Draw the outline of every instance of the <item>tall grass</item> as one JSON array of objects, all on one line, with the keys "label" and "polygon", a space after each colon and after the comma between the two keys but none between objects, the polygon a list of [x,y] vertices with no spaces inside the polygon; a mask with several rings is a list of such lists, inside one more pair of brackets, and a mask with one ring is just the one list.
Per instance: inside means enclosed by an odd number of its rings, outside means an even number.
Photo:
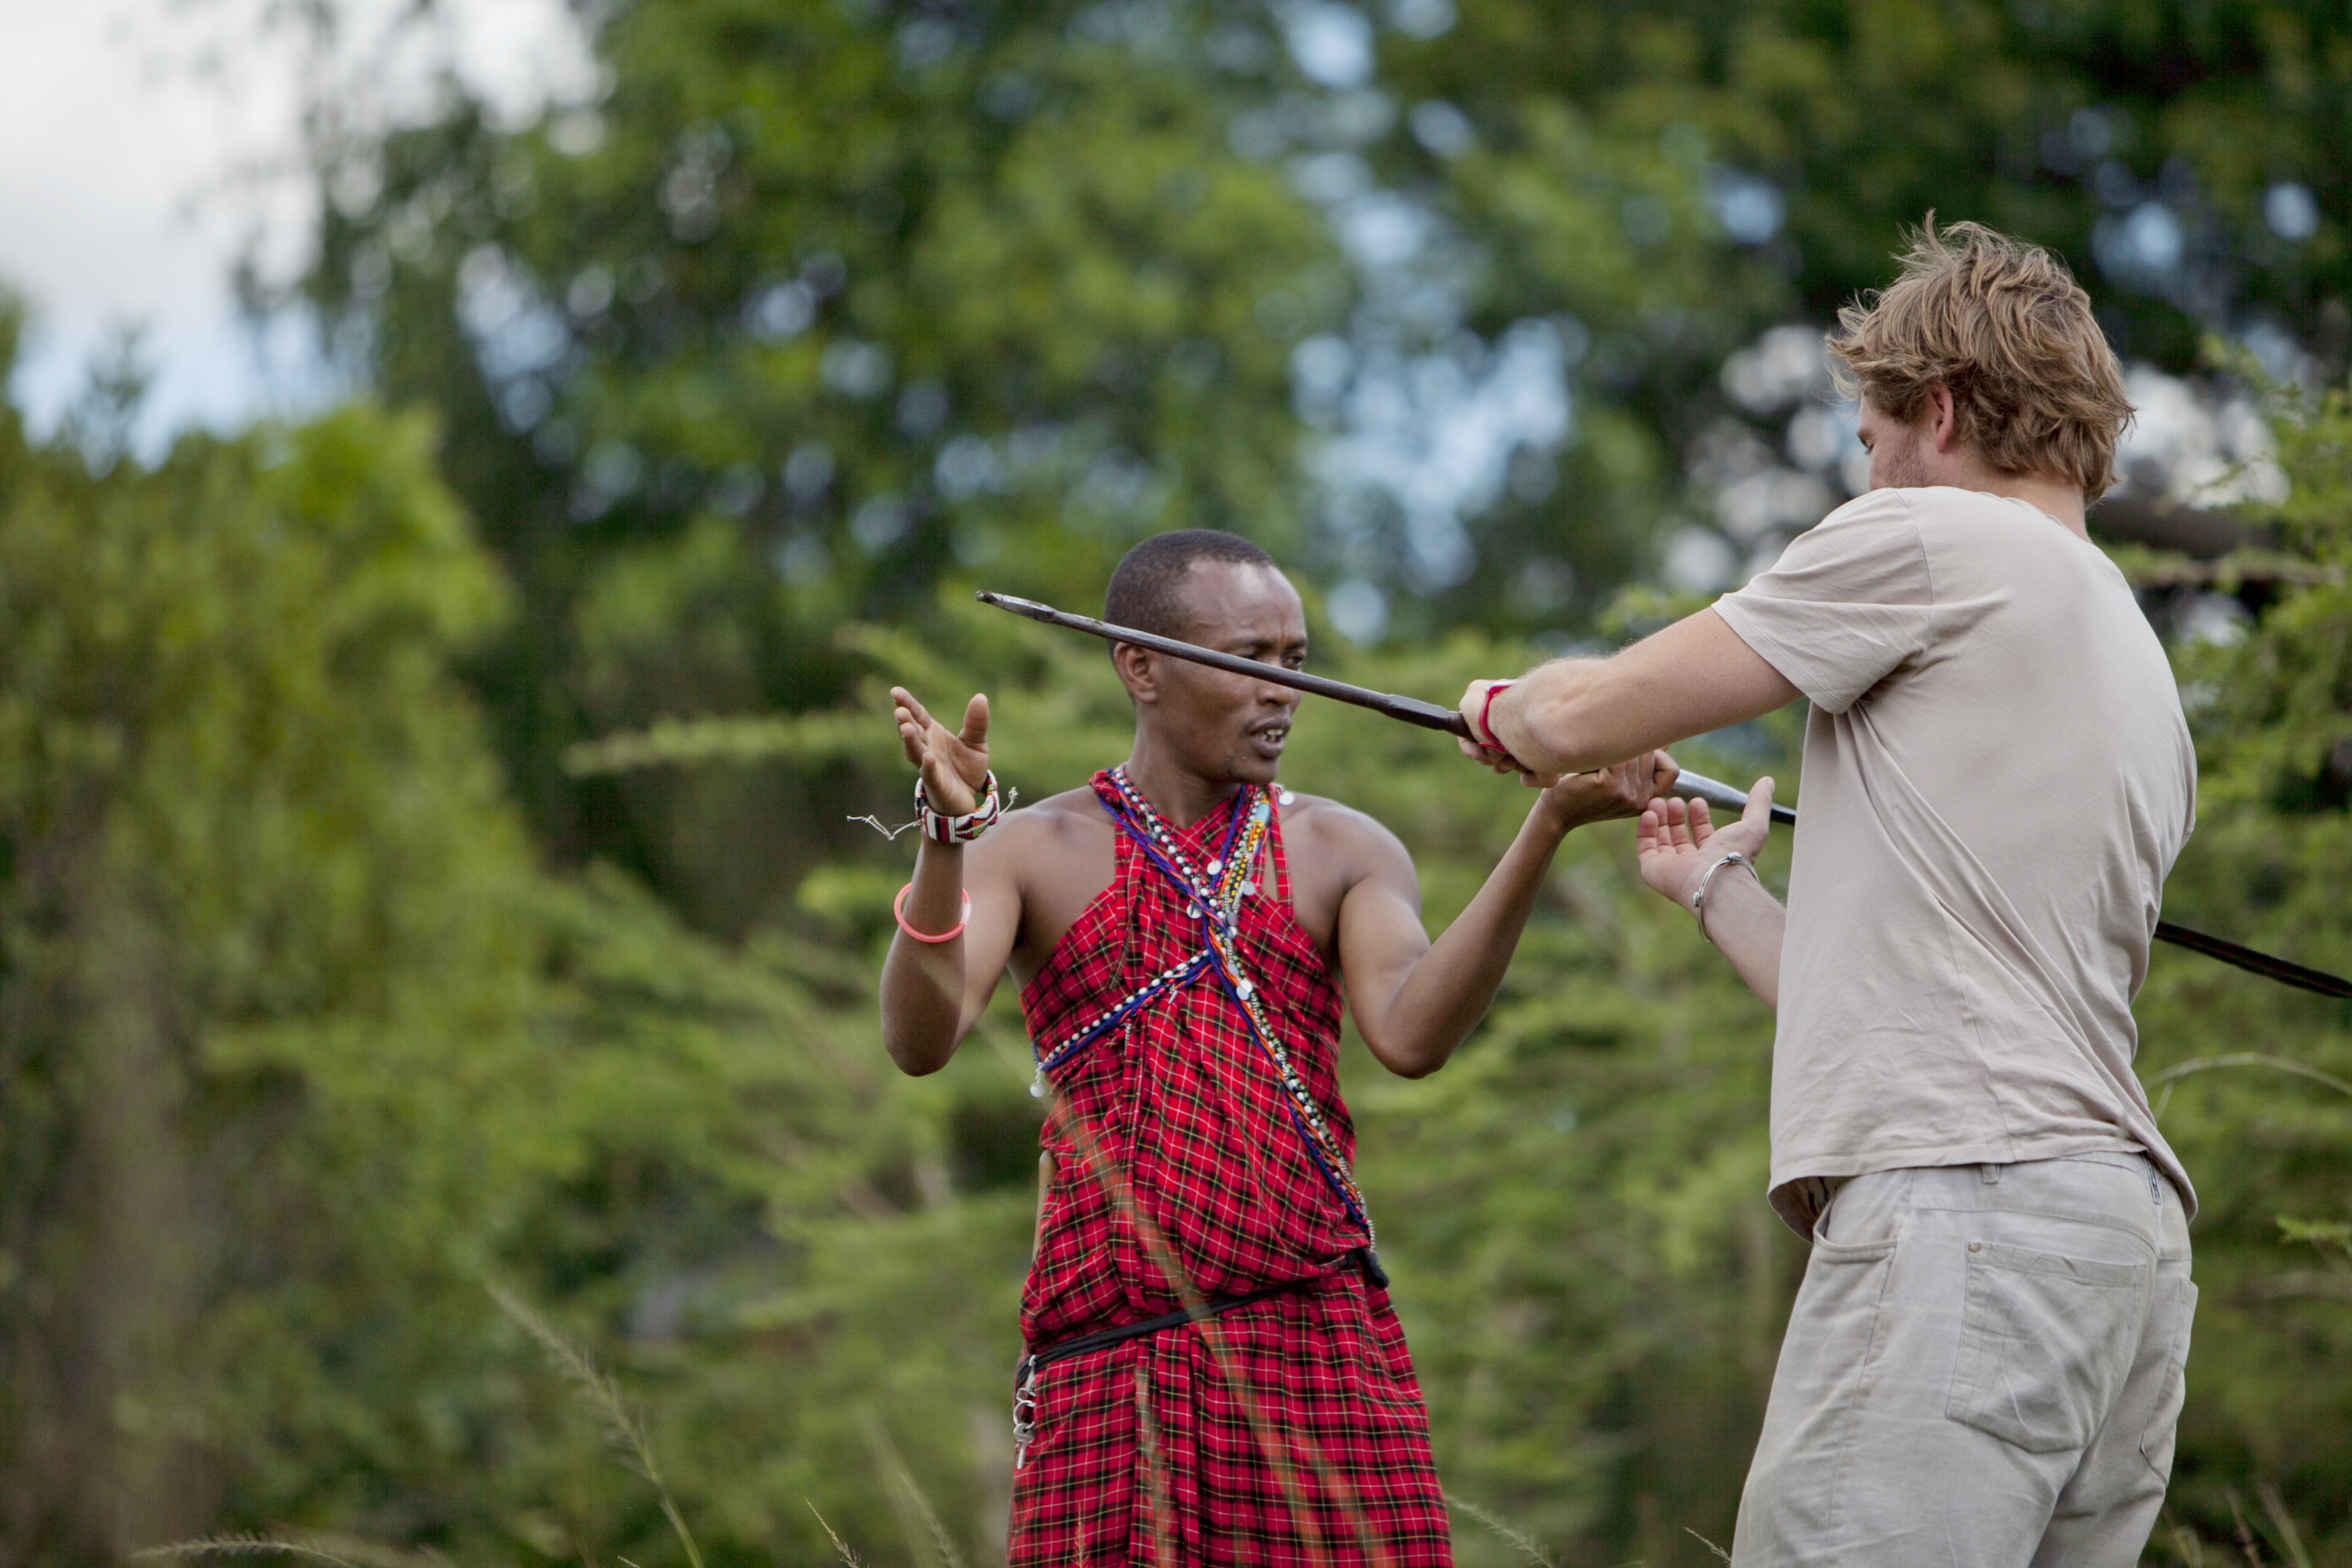
[{"label": "tall grass", "polygon": [[966,1568],[962,1556],[891,1440],[881,1418],[869,1405],[858,1410],[858,1421],[908,1542],[910,1558],[936,1568]]},{"label": "tall grass", "polygon": [[[509,1291],[492,1283],[485,1288],[500,1310],[530,1336],[601,1422],[623,1461],[648,1483],[691,1568],[706,1568],[701,1551],[669,1487],[649,1433],[614,1378],[600,1368],[585,1349],[553,1327],[539,1311]],[[195,1557],[279,1557],[343,1568],[458,1568],[452,1559],[436,1551],[404,1549],[332,1533],[282,1535],[232,1533],[199,1537],[146,1548],[132,1555],[142,1559]],[[867,1406],[857,1413],[857,1420],[905,1535],[910,1559],[929,1568],[968,1568],[961,1552],[900,1454],[879,1415]],[[2265,1568],[2264,1540],[2283,1558],[2283,1568],[2313,1568],[2313,1560],[2276,1485],[2265,1479],[2254,1487],[2265,1533],[2233,1489],[2227,1493],[2241,1552],[2251,1568]],[[1559,1568],[1554,1559],[1531,1537],[1486,1508],[1448,1493],[1445,1506],[1478,1522],[1538,1568]],[[2203,1568],[2206,1542],[2166,1514],[2164,1521],[2170,1549],[2188,1568]],[[846,1568],[866,1566],[811,1500],[807,1505]],[[1686,1531],[1715,1556],[1727,1562],[1730,1553],[1696,1531]]]},{"label": "tall grass", "polygon": [[[499,1309],[531,1338],[603,1424],[624,1461],[652,1486],[662,1511],[692,1568],[707,1568],[701,1551],[669,1487],[649,1434],[614,1379],[598,1367],[586,1350],[554,1328],[538,1310],[495,1282],[485,1287]],[[436,1551],[412,1552],[362,1540],[330,1535],[267,1536],[252,1534],[223,1534],[192,1539],[145,1549],[134,1555],[142,1558],[278,1556],[329,1564],[335,1568],[453,1568],[451,1560]],[[856,1568],[857,1560],[826,1525],[827,1531],[847,1563]],[[908,1475],[904,1483],[928,1514],[929,1509]],[[963,1568],[951,1560],[947,1568]]]},{"label": "tall grass", "polygon": [[658,1503],[693,1568],[706,1568],[701,1552],[667,1483],[656,1455],[641,1420],[632,1412],[615,1383],[597,1367],[585,1350],[564,1336],[527,1303],[493,1282],[486,1287],[498,1305],[541,1345],[556,1369],[568,1378],[606,1425],[610,1437],[634,1468],[655,1489]]},{"label": "tall grass", "polygon": [[[702,1552],[670,1489],[648,1430],[613,1377],[602,1370],[585,1349],[552,1326],[534,1307],[492,1282],[485,1287],[499,1309],[530,1336],[604,1426],[624,1463],[647,1481],[691,1568],[706,1568]],[[343,1568],[457,1568],[449,1557],[433,1550],[411,1551],[340,1535],[264,1535],[246,1533],[205,1536],[146,1548],[133,1555],[146,1559],[193,1557],[283,1557]],[[908,1538],[910,1556],[935,1568],[967,1568],[964,1558],[874,1410],[859,1412],[865,1436]],[[808,1505],[846,1568],[865,1568],[862,1562],[811,1501]]]},{"label": "tall grass", "polygon": [[437,1552],[406,1551],[367,1541],[328,1534],[287,1538],[244,1534],[222,1534],[187,1540],[140,1550],[132,1555],[140,1559],[194,1556],[278,1556],[329,1564],[336,1568],[452,1568],[451,1560]]}]

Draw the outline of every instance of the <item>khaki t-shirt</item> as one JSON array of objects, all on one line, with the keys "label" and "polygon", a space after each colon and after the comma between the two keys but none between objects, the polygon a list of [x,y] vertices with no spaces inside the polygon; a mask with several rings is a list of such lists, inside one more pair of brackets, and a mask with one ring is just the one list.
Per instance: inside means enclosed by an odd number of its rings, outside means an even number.
[{"label": "khaki t-shirt", "polygon": [[2097,549],[2031,504],[1968,489],[1877,489],[1846,504],[1791,543],[1776,566],[1714,606],[1737,635],[1811,700],[1792,863],[1771,1088],[1771,1201],[1792,1226],[1809,1235],[1823,1179],[1905,1167],[2035,1160],[2097,1151],[2145,1151],[2195,1208],[2189,1178],[2161,1136],[2131,1065],[2137,1042],[2129,1002],[2143,980],[2165,878],[2194,824],[2194,756],[2168,659],[2117,568]]}]

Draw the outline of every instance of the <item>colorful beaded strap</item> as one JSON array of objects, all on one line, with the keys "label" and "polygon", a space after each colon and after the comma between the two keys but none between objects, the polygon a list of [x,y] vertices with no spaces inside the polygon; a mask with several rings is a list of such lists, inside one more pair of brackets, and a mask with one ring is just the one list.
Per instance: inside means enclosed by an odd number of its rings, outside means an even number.
[{"label": "colorful beaded strap", "polygon": [[[1202,887],[1202,879],[1170,838],[1166,847],[1183,868],[1176,871],[1164,858],[1160,863],[1184,886],[1197,912],[1204,904],[1226,925],[1236,917],[1239,900],[1255,885],[1250,874],[1265,837],[1265,825],[1236,808],[1220,855],[1213,863],[1220,877],[1213,889]],[[1030,1093],[1038,1098],[1045,1094],[1048,1079],[1065,1064],[1163,994],[1187,988],[1210,972],[1212,954],[1206,946],[1151,977],[1091,1023],[1051,1047],[1041,1047]],[[1141,799],[1126,782],[1123,767],[1113,772],[1113,781],[1136,800]],[[1142,834],[1133,834],[1149,853],[1155,847]],[[1115,823],[1128,824],[1105,803]]]},{"label": "colorful beaded strap", "polygon": [[1256,999],[1256,988],[1243,966],[1235,939],[1239,900],[1255,882],[1255,863],[1266,838],[1273,815],[1272,790],[1261,785],[1245,812],[1238,802],[1223,854],[1209,864],[1216,882],[1207,886],[1148,800],[1132,784],[1121,764],[1109,773],[1124,811],[1103,805],[1165,876],[1193,898],[1210,957],[1224,991],[1238,1005],[1285,1090],[1293,1123],[1317,1168],[1370,1244],[1377,1241],[1365,1201],[1320,1106],[1304,1082]]},{"label": "colorful beaded strap", "polygon": [[1048,1077],[1103,1036],[1112,1031],[1164,993],[1186,988],[1206,973],[1210,954],[1204,948],[1179,963],[1167,968],[1120,1000],[1095,1022],[1050,1049],[1041,1049],[1030,1091],[1034,1098],[1045,1096]]}]

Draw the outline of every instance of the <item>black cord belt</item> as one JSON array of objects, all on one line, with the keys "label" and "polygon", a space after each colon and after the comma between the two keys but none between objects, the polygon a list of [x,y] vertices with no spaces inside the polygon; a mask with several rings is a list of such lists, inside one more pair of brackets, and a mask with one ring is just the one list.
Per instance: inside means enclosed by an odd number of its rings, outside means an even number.
[{"label": "black cord belt", "polygon": [[[1025,1386],[1036,1372],[1055,1362],[1226,1313],[1284,1295],[1318,1287],[1329,1274],[1307,1276],[1241,1295],[1212,1299],[1157,1317],[1065,1340],[1024,1355],[1016,1367],[1015,1384]],[[1368,1247],[1348,1255],[1362,1268],[1370,1283],[1385,1289],[1389,1279]]]},{"label": "black cord belt", "polygon": [[1025,1384],[1034,1373],[1054,1363],[1134,1339],[1150,1336],[1183,1324],[1212,1318],[1319,1283],[1319,1275],[1234,1297],[1218,1298],[1137,1322],[1066,1340],[1024,1356],[1016,1370],[1016,1383]]},{"label": "black cord belt", "polygon": [[[1287,1294],[1312,1289],[1332,1276],[1328,1272],[1287,1281],[1238,1296],[1213,1299],[1141,1321],[1077,1336],[1024,1355],[1016,1365],[1013,1423],[1016,1470],[1025,1462],[1026,1452],[1036,1433],[1035,1419],[1038,1402],[1035,1380],[1040,1370],[1054,1363],[1223,1314]],[[1369,1284],[1385,1289],[1390,1282],[1370,1247],[1351,1251],[1346,1260],[1360,1268]]]}]

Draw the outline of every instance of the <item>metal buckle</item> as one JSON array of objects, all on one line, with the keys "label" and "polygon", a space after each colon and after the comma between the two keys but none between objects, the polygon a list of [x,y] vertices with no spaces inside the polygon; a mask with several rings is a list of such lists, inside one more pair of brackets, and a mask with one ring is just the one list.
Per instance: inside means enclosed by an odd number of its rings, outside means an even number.
[{"label": "metal buckle", "polygon": [[1016,1387],[1013,1406],[1013,1432],[1015,1447],[1015,1469],[1021,1468],[1025,1461],[1025,1451],[1035,1432],[1034,1417],[1038,1403],[1035,1389],[1036,1369],[1025,1357],[1021,1369],[1021,1380]]}]

